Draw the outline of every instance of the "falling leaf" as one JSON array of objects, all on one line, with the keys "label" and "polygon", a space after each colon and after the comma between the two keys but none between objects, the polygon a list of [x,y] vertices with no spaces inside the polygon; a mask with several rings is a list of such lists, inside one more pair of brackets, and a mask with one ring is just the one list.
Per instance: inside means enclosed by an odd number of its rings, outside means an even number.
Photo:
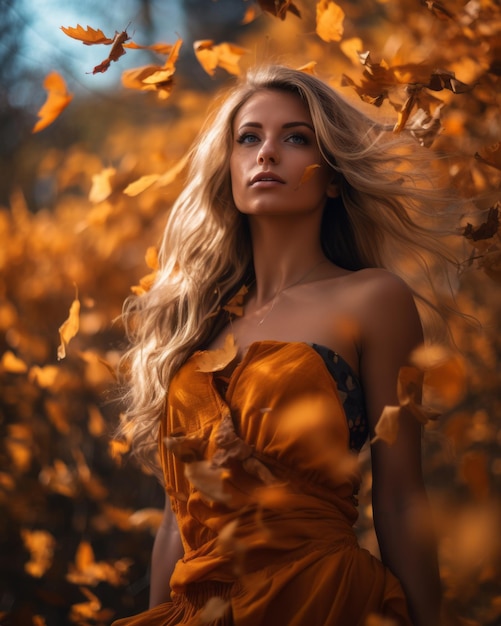
[{"label": "falling leaf", "polygon": [[172,52],[173,46],[172,44],[165,43],[161,42],[149,45],[139,45],[132,41],[131,42],[122,44],[124,48],[133,49],[150,50],[159,54],[168,55]]},{"label": "falling leaf", "polygon": [[296,189],[300,189],[298,188],[305,183],[313,177],[315,170],[321,167],[320,164],[312,164],[304,168],[303,173]]},{"label": "falling leaf", "polygon": [[99,203],[106,199],[113,191],[112,180],[115,176],[116,172],[115,168],[110,167],[104,169],[99,173],[92,176],[92,186],[89,195],[89,201],[93,203]]},{"label": "falling leaf", "polygon": [[41,367],[37,366],[33,366],[29,371],[29,380],[38,384],[42,388],[48,389],[54,386],[60,374],[60,369],[56,366],[49,365]]},{"label": "falling leaf", "polygon": [[425,385],[434,392],[435,397],[448,406],[452,406],[458,403],[466,393],[467,377],[464,359],[458,354],[452,353],[443,346],[437,345],[423,346],[415,350],[412,354],[412,363],[424,371],[425,378],[424,379]]},{"label": "falling leaf", "polygon": [[326,42],[337,41],[341,41],[344,31],[343,23],[345,14],[342,8],[334,2],[330,0],[318,0],[316,7],[316,32],[321,39]]},{"label": "falling leaf", "polygon": [[258,4],[262,10],[272,14],[273,16],[277,17],[284,21],[289,11],[295,15],[300,18],[301,16],[299,9],[289,0],[258,0]]},{"label": "falling leaf", "polygon": [[252,22],[259,16],[260,12],[259,7],[255,4],[253,4],[248,7],[247,7],[243,18],[242,19],[241,24],[244,25],[248,24]]},{"label": "falling leaf", "polygon": [[11,373],[19,373],[17,374],[25,373],[29,370],[26,364],[23,360],[16,356],[10,351],[5,351],[0,362],[0,371],[2,370]]},{"label": "falling leaf", "polygon": [[248,292],[248,289],[246,285],[242,285],[238,291],[222,308],[231,314],[240,317],[243,315],[244,311],[243,303],[244,305],[245,296]]},{"label": "falling leaf", "polygon": [[60,342],[57,353],[58,360],[65,358],[66,354],[66,349],[70,340],[78,333],[79,328],[79,324],[80,302],[78,298],[78,293],[77,291],[75,298],[70,307],[68,318],[65,321],[59,328]]},{"label": "falling leaf", "polygon": [[241,56],[248,51],[233,44],[225,42],[215,46],[213,40],[200,40],[193,43],[195,55],[205,71],[211,76],[213,76],[217,67],[221,67],[231,74],[236,75],[240,73],[239,63]]},{"label": "falling leaf", "polygon": [[481,223],[478,227],[474,227],[471,223],[467,223],[463,233],[464,237],[475,242],[492,238],[498,233],[500,225],[499,214],[499,210],[501,206],[501,202],[497,204],[489,209],[488,215],[486,221]]},{"label": "falling leaf", "polygon": [[125,50],[123,44],[130,38],[125,30],[120,33],[117,33],[113,42],[111,50],[107,58],[102,61],[101,63],[94,67],[92,74],[100,73],[104,73],[110,66],[111,62],[115,62],[119,60],[119,58],[125,54]]},{"label": "falling leaf", "polygon": [[135,197],[150,187],[159,180],[161,174],[149,174],[151,175],[146,175],[129,184],[124,190],[124,194],[125,194],[131,197]]},{"label": "falling leaf", "polygon": [[449,11],[444,5],[444,4],[435,0],[424,0],[424,3],[431,12],[437,17],[442,20],[454,19],[454,14]]},{"label": "falling leaf", "polygon": [[147,508],[136,511],[129,516],[129,521],[132,527],[136,529],[142,529],[147,528],[153,531],[157,531],[162,522],[163,518],[163,510],[161,509]]},{"label": "falling leaf", "polygon": [[210,502],[215,502],[228,503],[231,498],[230,494],[224,492],[224,480],[229,477],[229,471],[223,468],[214,467],[210,461],[206,460],[202,460],[186,464],[185,467],[185,476],[190,482],[201,494],[204,498]]},{"label": "falling leaf", "polygon": [[30,552],[30,560],[26,562],[24,566],[29,575],[40,579],[52,565],[53,558],[56,542],[54,538],[48,531],[42,530],[37,530],[31,531],[27,529],[21,529],[21,535],[25,548]]},{"label": "falling leaf", "polygon": [[350,59],[354,65],[358,65],[360,61],[359,57],[359,53],[364,50],[364,46],[362,40],[358,37],[351,37],[353,38],[346,39],[340,42],[340,48],[344,55]]},{"label": "falling leaf", "polygon": [[297,68],[298,70],[311,75],[315,75],[315,68],[317,64],[317,62],[315,61],[311,61],[311,62],[304,64]]},{"label": "falling leaf", "polygon": [[379,440],[385,441],[388,445],[393,445],[397,439],[401,409],[399,406],[385,406],[375,427],[375,435],[371,441],[372,444]]},{"label": "falling leaf", "polygon": [[215,621],[223,618],[231,602],[220,597],[211,597],[206,603],[200,613],[199,619],[202,624],[207,623],[212,623]]},{"label": "falling leaf", "polygon": [[229,333],[225,339],[224,347],[218,349],[201,351],[196,353],[194,357],[198,366],[197,370],[201,372],[212,372],[221,370],[234,360],[237,355],[238,350],[234,338],[233,334]]},{"label": "falling leaf", "polygon": [[37,133],[44,129],[55,121],[55,120],[69,104],[73,100],[73,95],[68,92],[64,79],[55,71],[49,74],[45,79],[43,84],[48,93],[47,100],[37,113],[38,117],[40,118],[33,128],[31,133]]},{"label": "falling leaf", "polygon": [[479,161],[495,168],[501,171],[501,141],[498,142],[485,148],[475,153],[475,158]]},{"label": "falling leaf", "polygon": [[89,26],[85,29],[78,24],[75,28],[71,27],[61,27],[61,29],[67,36],[81,41],[86,45],[104,44],[108,45],[113,43],[114,39],[106,37],[102,31],[98,29],[96,30]]}]

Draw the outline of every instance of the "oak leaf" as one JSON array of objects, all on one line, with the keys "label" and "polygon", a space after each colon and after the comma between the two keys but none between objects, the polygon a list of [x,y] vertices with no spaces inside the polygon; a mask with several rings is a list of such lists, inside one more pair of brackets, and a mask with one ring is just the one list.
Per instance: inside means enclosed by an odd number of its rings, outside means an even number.
[{"label": "oak leaf", "polygon": [[345,14],[342,8],[334,2],[330,0],[318,0],[316,7],[316,31],[319,37],[325,42],[340,41],[344,33],[344,28],[343,23]]},{"label": "oak leaf", "polygon": [[43,84],[48,93],[46,101],[38,111],[37,116],[40,118],[33,128],[31,133],[37,133],[49,126],[57,118],[73,99],[73,95],[69,93],[64,80],[57,72],[52,71],[45,79]]},{"label": "oak leaf", "polygon": [[69,342],[78,332],[79,328],[79,324],[80,302],[78,298],[78,292],[70,307],[68,318],[65,321],[59,328],[60,342],[57,353],[58,361],[66,357],[66,350]]},{"label": "oak leaf", "polygon": [[108,45],[113,44],[114,38],[109,38],[99,29],[96,30],[89,26],[85,30],[81,25],[77,24],[76,28],[70,27],[65,27],[61,26],[61,30],[68,36],[83,42],[86,45],[104,44]]}]

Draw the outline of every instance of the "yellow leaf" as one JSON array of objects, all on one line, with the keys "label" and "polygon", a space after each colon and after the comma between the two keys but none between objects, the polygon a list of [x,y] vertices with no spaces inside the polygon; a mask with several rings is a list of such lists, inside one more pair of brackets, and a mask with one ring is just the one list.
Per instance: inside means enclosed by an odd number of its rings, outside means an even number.
[{"label": "yellow leaf", "polygon": [[160,178],[160,174],[152,174],[146,175],[129,184],[124,190],[123,193],[131,197],[135,197],[150,187]]},{"label": "yellow leaf", "polygon": [[54,538],[49,532],[42,530],[31,531],[26,529],[21,529],[21,535],[25,548],[30,552],[30,560],[25,565],[26,572],[30,575],[38,578],[42,577],[52,564],[54,550],[56,543]]},{"label": "yellow leaf", "polygon": [[36,133],[44,129],[56,120],[57,118],[73,99],[73,95],[68,92],[64,79],[56,72],[51,72],[45,79],[43,84],[48,93],[46,102],[39,110],[37,114],[39,119],[32,130],[32,133]]},{"label": "yellow leaf", "polygon": [[240,69],[238,64],[241,56],[248,51],[228,42],[224,42],[216,46],[212,40],[199,40],[194,43],[194,51],[198,61],[209,75],[213,76],[217,67],[221,67],[231,74],[236,75],[240,75]]},{"label": "yellow leaf", "polygon": [[401,408],[398,406],[385,406],[377,423],[375,429],[375,437],[370,441],[373,443],[379,440],[385,441],[387,444],[391,445],[395,443],[398,434],[400,414]]},{"label": "yellow leaf", "polygon": [[314,71],[317,64],[317,62],[316,61],[312,61],[308,63],[301,66],[297,68],[298,70],[311,75],[315,75],[315,71]]},{"label": "yellow leaf", "polygon": [[104,168],[101,172],[92,176],[92,186],[89,195],[89,201],[93,203],[99,203],[106,199],[113,191],[112,184],[112,180],[116,173],[116,168]]},{"label": "yellow leaf", "polygon": [[65,321],[59,328],[60,342],[57,353],[58,360],[65,358],[66,354],[66,349],[69,342],[77,333],[79,329],[79,324],[80,302],[78,298],[78,292],[75,298],[71,305],[68,318]]},{"label": "yellow leaf", "polygon": [[344,55],[350,59],[354,65],[358,66],[360,62],[359,54],[364,50],[364,46],[362,40],[357,37],[346,39],[340,42],[340,48]]},{"label": "yellow leaf", "polygon": [[316,16],[317,22],[316,31],[318,35],[322,40],[327,42],[334,41],[341,41],[344,31],[343,23],[345,14],[342,8],[334,2],[326,0],[319,0],[316,6]]},{"label": "yellow leaf", "polygon": [[10,351],[6,351],[2,356],[0,364],[0,368],[4,371],[11,373],[23,373],[27,372],[28,368],[25,362],[21,359],[16,356]]},{"label": "yellow leaf", "polygon": [[31,367],[29,373],[29,380],[38,384],[42,388],[51,388],[55,383],[60,373],[60,369],[56,366],[49,365],[43,367],[35,366]]},{"label": "yellow leaf", "polygon": [[203,372],[212,372],[222,370],[237,357],[237,347],[235,343],[233,334],[229,333],[226,337],[224,345],[222,348],[197,352],[194,357],[198,366],[198,371]]}]

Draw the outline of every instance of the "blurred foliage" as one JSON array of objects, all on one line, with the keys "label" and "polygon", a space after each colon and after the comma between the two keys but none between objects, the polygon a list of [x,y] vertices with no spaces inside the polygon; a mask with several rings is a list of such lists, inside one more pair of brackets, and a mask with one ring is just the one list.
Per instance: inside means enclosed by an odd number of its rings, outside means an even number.
[{"label": "blurred foliage", "polygon": [[[126,459],[126,445],[111,438],[121,410],[110,391],[124,336],[118,318],[123,300],[149,271],[144,258],[148,248],[157,243],[169,207],[182,185],[178,167],[206,112],[214,88],[233,79],[219,66],[211,79],[190,55],[191,65],[179,60],[169,98],[160,101],[154,93],[119,91],[90,98],[77,95],[57,120],[39,135],[25,135],[2,163],[5,198],[0,217],[0,624],[13,625],[103,624],[146,608],[150,548],[163,502],[161,486]],[[314,61],[314,71],[344,93],[432,148],[464,197],[477,196],[476,210],[448,227],[464,245],[464,272],[459,278],[458,307],[483,325],[453,318],[450,323],[461,354],[460,379],[446,355],[428,366],[427,400],[441,410],[443,416],[427,424],[425,436],[425,475],[436,513],[448,624],[495,626],[501,622],[501,501],[501,330],[501,244],[497,206],[501,177],[501,76],[500,59],[501,7],[495,0],[435,1],[321,2],[233,3],[234,14],[222,3],[211,0],[207,34],[196,14],[204,10],[204,1],[192,2],[192,37],[234,42],[248,51],[238,62],[240,68],[271,59],[298,67]],[[371,521],[367,453],[363,453],[364,483],[358,529],[362,544],[376,551]],[[70,340],[65,360],[58,361],[59,330],[77,293],[80,308],[78,333]],[[226,17],[224,35],[209,29],[217,20],[218,6]],[[148,5],[149,20],[155,22],[155,5]],[[24,129],[35,123],[22,112]],[[194,41],[186,38],[183,49],[191,51]],[[6,49],[13,51],[17,42],[11,38]],[[227,36],[232,27],[239,38]]]}]

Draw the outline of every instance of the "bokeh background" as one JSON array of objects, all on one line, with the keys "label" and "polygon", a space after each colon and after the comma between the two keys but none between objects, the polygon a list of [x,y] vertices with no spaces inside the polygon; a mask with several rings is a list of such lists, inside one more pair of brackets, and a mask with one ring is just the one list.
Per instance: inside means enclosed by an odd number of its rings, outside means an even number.
[{"label": "bokeh background", "polygon": [[[422,364],[428,375],[427,398],[443,414],[425,426],[424,472],[435,512],[445,599],[444,624],[495,626],[501,624],[501,360],[500,315],[501,247],[498,215],[501,181],[501,6],[498,0],[379,0],[373,1],[281,0],[125,0],[118,2],[55,0],[0,0],[0,619],[2,625],[108,624],[115,618],[143,610],[147,605],[149,555],[163,500],[161,486],[127,457],[127,443],[112,439],[121,409],[113,394],[114,370],[125,343],[119,317],[124,298],[148,284],[140,279],[155,270],[153,253],[171,204],[182,184],[181,161],[218,89],[228,86],[245,67],[271,60],[309,68],[369,112],[403,128],[429,149],[462,197],[476,199],[460,216],[452,213],[446,225],[450,243],[462,260],[460,274],[454,277],[456,305],[473,319],[450,319],[458,353],[443,345],[433,345]],[[156,92],[127,89],[122,86],[122,72],[144,65],[163,65],[166,57],[149,50],[130,49],[104,73],[91,72],[109,53],[110,46],[85,46],[60,30],[60,26],[100,28],[109,38],[124,30],[139,45],[183,41],[165,99]],[[44,78],[56,70],[74,98],[51,125],[36,133],[31,133],[46,97]],[[364,480],[357,528],[362,544],[377,551],[371,523],[369,462],[365,451],[361,458]],[[192,44],[202,39],[239,46],[209,74],[197,58]],[[68,342],[66,358],[58,360],[59,331],[75,299],[80,305],[78,333]]]}]

